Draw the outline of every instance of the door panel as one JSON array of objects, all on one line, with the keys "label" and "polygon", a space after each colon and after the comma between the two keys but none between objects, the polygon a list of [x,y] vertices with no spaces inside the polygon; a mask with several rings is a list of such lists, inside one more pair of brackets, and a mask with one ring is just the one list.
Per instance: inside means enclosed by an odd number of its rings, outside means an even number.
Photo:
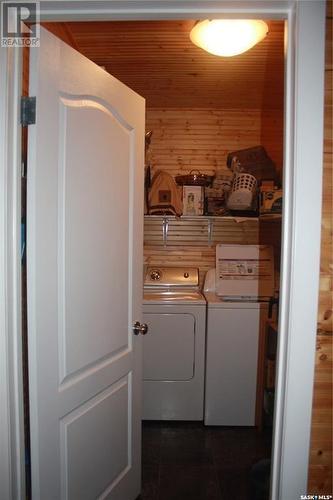
[{"label": "door panel", "polygon": [[41,47],[30,51],[30,95],[37,95],[36,124],[29,127],[28,162],[28,241],[27,246],[28,272],[29,363],[32,463],[32,487],[34,499],[82,499],[89,498],[134,499],[140,493],[141,358],[142,338],[133,337],[132,323],[141,319],[144,125],[144,100],[117,80],[46,31],[41,29]]},{"label": "door panel", "polygon": [[[63,468],[62,474],[64,479],[63,488],[63,498],[69,491],[69,498],[87,500],[98,498],[101,492],[108,488],[112,490],[113,483],[123,476],[129,469],[131,465],[131,447],[128,441],[128,433],[129,385],[126,377],[118,382],[67,415],[60,422],[62,460]],[[99,428],[96,434],[96,424]]]},{"label": "door panel", "polygon": [[[58,252],[61,324],[60,333],[62,341],[61,358],[64,378],[85,367],[90,366],[106,356],[127,348],[128,344],[127,333],[129,293],[128,286],[129,236],[126,226],[129,219],[129,181],[130,151],[133,146],[130,127],[120,122],[106,107],[91,100],[74,99],[59,100],[62,105],[59,134],[61,138],[60,156],[64,159],[61,165],[58,192],[59,247]],[[115,232],[119,211],[124,219],[124,230]],[[112,279],[117,276],[117,301],[113,296],[114,284]],[[115,334],[109,336],[109,328],[112,323]],[[95,295],[90,292],[95,289],[99,292]],[[98,248],[98,259],[96,259],[96,248]],[[95,330],[99,335],[91,335]],[[117,163],[117,169],[112,168]]]}]

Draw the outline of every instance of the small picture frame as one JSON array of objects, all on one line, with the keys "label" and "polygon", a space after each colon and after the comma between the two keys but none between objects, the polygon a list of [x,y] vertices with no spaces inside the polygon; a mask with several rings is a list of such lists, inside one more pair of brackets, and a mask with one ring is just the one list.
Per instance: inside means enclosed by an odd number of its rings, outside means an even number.
[{"label": "small picture frame", "polygon": [[204,188],[200,186],[183,186],[183,215],[194,216],[203,215],[204,201]]}]

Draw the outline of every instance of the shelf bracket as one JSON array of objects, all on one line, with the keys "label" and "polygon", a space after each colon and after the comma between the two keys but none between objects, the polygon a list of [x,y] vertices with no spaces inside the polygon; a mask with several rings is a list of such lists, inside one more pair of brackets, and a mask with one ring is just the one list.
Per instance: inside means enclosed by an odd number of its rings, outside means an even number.
[{"label": "shelf bracket", "polygon": [[212,219],[208,219],[207,221],[208,225],[207,227],[208,235],[208,246],[211,247],[213,243],[212,236],[213,238],[213,221]]},{"label": "shelf bracket", "polygon": [[164,247],[167,247],[167,241],[169,225],[169,222],[167,217],[163,217],[162,227],[163,243]]}]

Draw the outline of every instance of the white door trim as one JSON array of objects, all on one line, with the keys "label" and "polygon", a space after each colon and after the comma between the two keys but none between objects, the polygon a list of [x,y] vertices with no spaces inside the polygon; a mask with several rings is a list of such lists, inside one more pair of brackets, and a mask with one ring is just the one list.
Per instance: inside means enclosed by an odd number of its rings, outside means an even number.
[{"label": "white door trim", "polygon": [[[184,0],[174,1],[112,1],[72,1],[46,1],[42,3],[42,20],[82,20],[202,18],[208,16],[223,16],[280,18],[288,20],[287,67],[286,85],[284,210],[280,321],[279,369],[276,395],[277,399],[271,500],[293,500],[306,493],[311,422],[319,276],[322,180],[324,70],[325,30],[325,4],[324,0],[300,1],[295,0],[236,2],[231,0],[194,2]],[[16,429],[20,414],[19,387],[12,380],[13,369],[20,364],[20,351],[18,331],[20,322],[18,269],[8,257],[19,249],[18,215],[19,203],[19,161],[8,162],[6,155],[0,157],[1,189],[8,195],[1,198],[2,213],[7,215],[7,220],[1,219],[0,275],[6,277],[6,285],[0,285],[4,305],[1,310],[0,366],[7,369],[0,388],[9,402],[9,392],[16,395],[13,418],[6,409],[2,409],[11,429]],[[1,107],[1,121],[7,124],[15,98],[8,87],[1,86],[1,102],[7,103],[7,108]],[[19,468],[20,460],[12,461],[9,453],[7,459],[8,468],[7,485],[15,488],[21,477],[9,472]],[[8,445],[22,459],[22,441],[13,439]],[[19,62],[7,66],[7,81],[14,81]],[[17,152],[17,122],[14,126],[8,148]],[[7,138],[4,126],[1,130],[0,143],[6,144]],[[1,439],[5,436],[8,428],[5,420],[0,429]],[[13,354],[9,341],[16,337]],[[16,170],[16,183],[8,175]],[[8,319],[10,315],[15,318],[14,326]]]},{"label": "white door trim", "polygon": [[22,347],[21,322],[21,270],[20,247],[21,215],[21,146],[20,107],[21,85],[21,51],[14,49],[8,50],[0,47],[0,90],[0,236],[0,402],[0,497],[6,499],[20,499],[25,497],[24,417],[23,408]]},{"label": "white door trim", "polygon": [[320,263],[322,188],[325,39],[325,3],[313,1],[297,2],[289,15],[289,26],[292,31],[288,34],[285,128],[284,222],[283,229],[281,292],[279,359],[277,381],[274,443],[273,452],[272,498],[291,500],[307,493],[307,478],[309,459],[317,321]]}]

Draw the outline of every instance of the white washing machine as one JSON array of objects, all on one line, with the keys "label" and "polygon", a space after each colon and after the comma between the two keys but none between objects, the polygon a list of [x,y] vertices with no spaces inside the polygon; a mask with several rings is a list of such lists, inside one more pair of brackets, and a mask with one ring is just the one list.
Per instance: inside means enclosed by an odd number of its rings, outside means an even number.
[{"label": "white washing machine", "polygon": [[204,398],[205,335],[206,319],[206,300],[199,290],[198,269],[185,267],[173,268],[162,267],[158,268],[148,267],[145,275],[144,284],[143,319],[149,328],[149,334],[144,337],[143,342],[143,419],[152,420],[203,420]]},{"label": "white washing machine", "polygon": [[[273,295],[274,273],[272,248],[267,246],[227,245],[217,245],[216,268],[207,272],[204,291],[207,302],[207,336],[205,390],[205,425],[242,426],[255,426],[255,419],[259,333],[264,327],[268,316],[269,298]],[[262,290],[265,295],[257,295]]]}]

